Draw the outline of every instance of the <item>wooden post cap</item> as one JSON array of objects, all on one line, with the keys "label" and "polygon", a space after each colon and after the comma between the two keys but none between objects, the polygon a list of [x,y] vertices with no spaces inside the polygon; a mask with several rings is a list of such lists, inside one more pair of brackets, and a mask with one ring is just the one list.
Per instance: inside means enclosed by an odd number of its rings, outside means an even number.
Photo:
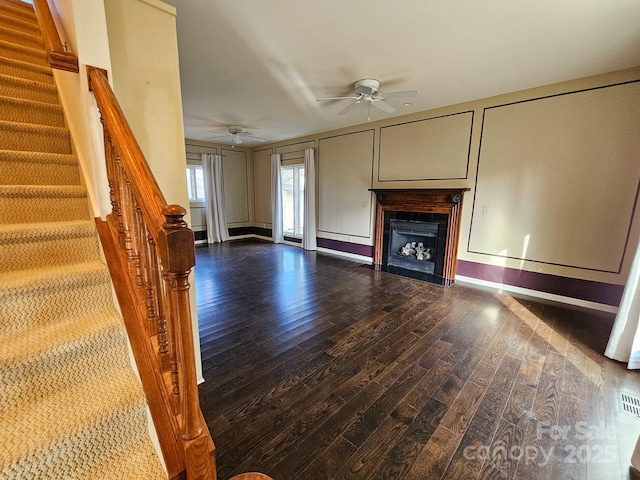
[{"label": "wooden post cap", "polygon": [[162,213],[165,217],[165,221],[164,228],[182,228],[186,227],[186,223],[183,219],[187,212],[185,208],[179,205],[171,204],[173,205],[168,205],[163,208]]}]

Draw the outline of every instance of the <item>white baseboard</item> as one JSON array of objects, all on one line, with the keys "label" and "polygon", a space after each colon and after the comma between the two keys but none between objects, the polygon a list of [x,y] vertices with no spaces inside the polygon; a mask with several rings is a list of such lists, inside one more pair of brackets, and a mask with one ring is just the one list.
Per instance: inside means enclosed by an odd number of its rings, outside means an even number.
[{"label": "white baseboard", "polygon": [[369,257],[364,256],[336,250],[324,248],[325,247],[318,247],[317,250],[318,252],[325,253],[342,257],[354,260],[365,263],[369,265],[373,264],[373,259]]},{"label": "white baseboard", "polygon": [[532,297],[571,305],[601,311],[611,313],[617,313],[618,308],[608,305],[573,298],[524,288],[515,286],[482,280],[464,276],[456,275],[456,282],[467,283],[491,288],[524,295]]}]

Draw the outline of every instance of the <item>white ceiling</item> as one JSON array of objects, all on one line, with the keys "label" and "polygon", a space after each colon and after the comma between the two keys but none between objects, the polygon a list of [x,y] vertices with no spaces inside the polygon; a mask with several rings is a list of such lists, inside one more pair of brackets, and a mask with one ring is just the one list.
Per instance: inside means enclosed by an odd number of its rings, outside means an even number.
[{"label": "white ceiling", "polygon": [[[354,81],[369,76],[381,80],[380,92],[419,89],[419,98],[388,100],[397,110],[393,115],[371,108],[371,120],[414,112],[640,65],[640,0],[206,0],[164,0],[176,8],[185,131],[186,138],[210,141],[214,130],[237,124],[270,142],[367,122],[366,106],[360,105],[343,115],[337,115],[349,101],[316,102],[316,98],[352,94]],[[226,137],[215,142],[228,143]],[[245,138],[246,145],[256,144]]]}]

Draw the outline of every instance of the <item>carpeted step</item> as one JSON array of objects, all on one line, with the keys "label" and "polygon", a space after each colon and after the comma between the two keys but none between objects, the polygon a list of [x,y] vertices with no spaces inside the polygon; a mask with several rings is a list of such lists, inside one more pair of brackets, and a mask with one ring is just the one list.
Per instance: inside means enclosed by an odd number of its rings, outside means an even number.
[{"label": "carpeted step", "polygon": [[7,415],[0,416],[0,444],[4,446],[0,451],[0,478],[84,478],[96,464],[103,463],[147,436],[147,419],[144,400],[140,385],[131,368],[126,367],[72,386],[68,389],[47,397],[40,402],[19,405]]},{"label": "carpeted step", "polygon": [[73,221],[89,219],[89,207],[87,195],[85,188],[81,186],[41,186],[37,185],[9,186],[0,185],[0,224]]},{"label": "carpeted step", "polygon": [[34,10],[32,6],[23,2],[19,4],[14,2],[0,2],[0,12],[5,15],[19,18],[25,21],[33,23],[37,23],[37,18]]},{"label": "carpeted step", "polygon": [[9,413],[16,405],[41,401],[44,397],[68,388],[76,383],[89,380],[92,376],[103,375],[111,369],[129,367],[126,334],[123,323],[116,310],[112,307],[107,309],[28,328],[4,334],[0,331],[0,341],[4,347],[0,351],[0,417]]},{"label": "carpeted step", "polygon": [[0,184],[11,185],[80,185],[80,180],[78,160],[75,155],[67,154],[56,154],[45,152],[35,152],[11,150],[0,150]]},{"label": "carpeted step", "polygon": [[37,21],[34,22],[33,20],[22,16],[12,14],[14,9],[5,5],[5,8],[0,8],[0,24],[16,30],[37,35],[40,34],[40,29]]},{"label": "carpeted step", "polygon": [[44,125],[64,128],[66,126],[64,114],[62,106],[58,104],[44,103],[31,100],[0,96],[0,120],[15,122]]},{"label": "carpeted step", "polygon": [[0,329],[7,334],[38,325],[44,325],[77,315],[87,314],[113,306],[109,274],[105,265],[99,261],[28,270],[17,272],[0,273]]},{"label": "carpeted step", "polygon": [[15,7],[18,7],[30,10],[30,11],[34,10],[32,5],[21,0],[0,0],[0,4],[3,4]]},{"label": "carpeted step", "polygon": [[61,265],[96,260],[100,258],[95,226],[92,221],[76,221],[74,222],[60,222],[25,224],[16,224],[0,225],[0,272],[7,272],[49,266]]},{"label": "carpeted step", "polygon": [[32,48],[44,49],[43,41],[41,37],[36,35],[19,31],[0,25],[0,40]]},{"label": "carpeted step", "polygon": [[63,128],[12,122],[0,121],[0,150],[13,150],[67,154],[72,154],[70,134],[67,128]]},{"label": "carpeted step", "polygon": [[4,79],[4,76],[17,77],[42,83],[53,84],[53,76],[51,68],[48,66],[44,66],[18,60],[0,57],[0,78]]},{"label": "carpeted step", "polygon": [[48,54],[43,48],[32,48],[5,41],[0,41],[0,56],[8,58],[11,58],[27,62],[44,66],[49,66]]},{"label": "carpeted step", "polygon": [[107,479],[111,480],[132,479],[166,479],[167,477],[162,467],[159,463],[153,446],[147,437],[135,443],[131,443],[127,448],[91,469],[83,478],[83,480],[103,480]]},{"label": "carpeted step", "polygon": [[59,101],[57,90],[54,84],[43,83],[32,80],[4,75],[0,75],[0,95],[4,96],[29,100],[58,105]]}]

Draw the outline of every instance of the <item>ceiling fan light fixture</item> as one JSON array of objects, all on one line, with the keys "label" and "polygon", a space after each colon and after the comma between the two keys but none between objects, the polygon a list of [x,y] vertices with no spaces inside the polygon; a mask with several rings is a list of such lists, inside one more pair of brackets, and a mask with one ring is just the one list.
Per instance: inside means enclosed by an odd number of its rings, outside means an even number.
[{"label": "ceiling fan light fixture", "polygon": [[354,102],[339,112],[338,115],[344,114],[351,110],[355,105],[367,102],[367,121],[371,120],[370,110],[371,105],[386,113],[392,113],[396,111],[395,107],[385,101],[390,98],[417,97],[419,94],[418,90],[383,93],[378,93],[380,83],[377,79],[369,78],[363,78],[354,83],[355,96],[350,96],[336,97],[318,98],[317,101],[338,100],[348,99]]},{"label": "ceiling fan light fixture", "polygon": [[366,78],[359,80],[355,83],[355,89],[356,93],[368,97],[376,94],[378,90],[380,83],[377,79]]},{"label": "ceiling fan light fixture", "polygon": [[232,148],[235,148],[235,145],[239,145],[244,143],[244,137],[250,141],[261,143],[266,142],[266,140],[262,138],[254,136],[251,132],[247,131],[242,127],[237,125],[229,125],[227,128],[227,133],[219,135],[212,138],[218,138],[227,136],[231,136],[230,142]]}]

